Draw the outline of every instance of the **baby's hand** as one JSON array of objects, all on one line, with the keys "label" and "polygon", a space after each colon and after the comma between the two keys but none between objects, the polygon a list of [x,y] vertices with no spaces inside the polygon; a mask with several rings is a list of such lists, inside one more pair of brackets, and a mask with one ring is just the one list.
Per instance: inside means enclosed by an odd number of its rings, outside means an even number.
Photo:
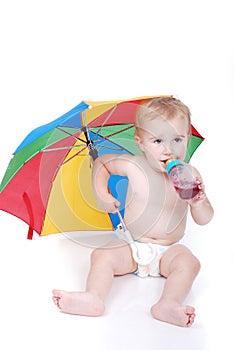
[{"label": "baby's hand", "polygon": [[98,205],[99,209],[100,209],[107,212],[112,213],[116,213],[118,208],[120,207],[120,203],[117,199],[110,195],[108,197],[104,198],[98,200]]},{"label": "baby's hand", "polygon": [[189,201],[190,205],[194,205],[193,206],[197,204],[202,202],[206,197],[204,184],[202,182],[197,176],[196,178],[196,182],[198,186],[199,191],[198,194]]}]

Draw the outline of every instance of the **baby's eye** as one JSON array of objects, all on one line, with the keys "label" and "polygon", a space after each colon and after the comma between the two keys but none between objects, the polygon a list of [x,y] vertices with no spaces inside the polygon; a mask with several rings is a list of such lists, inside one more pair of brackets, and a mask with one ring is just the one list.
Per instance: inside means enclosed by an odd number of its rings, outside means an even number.
[{"label": "baby's eye", "polygon": [[175,143],[179,143],[182,142],[182,139],[179,137],[175,138],[174,141]]},{"label": "baby's eye", "polygon": [[154,143],[159,144],[160,144],[164,141],[161,139],[156,139],[155,138]]}]

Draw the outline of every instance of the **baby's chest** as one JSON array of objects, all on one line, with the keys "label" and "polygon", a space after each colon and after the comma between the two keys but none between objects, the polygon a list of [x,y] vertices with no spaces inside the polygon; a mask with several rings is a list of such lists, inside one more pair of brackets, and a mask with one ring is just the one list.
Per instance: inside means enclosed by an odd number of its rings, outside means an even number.
[{"label": "baby's chest", "polygon": [[129,193],[137,200],[141,200],[145,203],[147,201],[149,205],[161,205],[159,206],[165,205],[169,207],[174,207],[177,201],[178,197],[172,185],[167,181],[166,181],[164,177],[155,175],[153,176],[147,176],[138,173],[138,176],[134,176],[129,183]]}]

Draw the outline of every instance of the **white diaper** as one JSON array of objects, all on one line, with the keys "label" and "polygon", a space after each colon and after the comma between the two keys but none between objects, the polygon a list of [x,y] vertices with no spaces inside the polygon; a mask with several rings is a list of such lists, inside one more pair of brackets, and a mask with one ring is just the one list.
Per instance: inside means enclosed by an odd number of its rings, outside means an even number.
[{"label": "white diaper", "polygon": [[136,241],[134,242],[138,251],[138,255],[143,259],[147,260],[148,259],[152,256],[152,260],[149,264],[145,265],[142,265],[138,263],[138,268],[135,274],[140,277],[155,276],[153,277],[160,276],[161,276],[159,267],[161,256],[172,246],[164,246],[156,244],[143,243],[141,242]]}]

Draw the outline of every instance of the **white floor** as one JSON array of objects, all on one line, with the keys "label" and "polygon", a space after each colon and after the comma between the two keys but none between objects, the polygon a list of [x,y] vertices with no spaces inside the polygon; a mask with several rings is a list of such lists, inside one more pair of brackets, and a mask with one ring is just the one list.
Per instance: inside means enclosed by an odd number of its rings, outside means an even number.
[{"label": "white floor", "polygon": [[89,266],[89,257],[91,249],[61,235],[26,240],[27,226],[19,220],[0,211],[0,264],[1,268],[0,289],[0,349],[49,350],[121,350],[209,350],[234,350],[233,330],[234,296],[233,278],[234,274],[233,189],[233,103],[234,80],[233,75],[233,1],[160,1],[150,0],[145,7],[142,1],[118,1],[113,7],[108,0],[94,1],[38,1],[36,7],[33,1],[2,1],[0,26],[4,35],[1,39],[0,89],[1,93],[0,182],[13,151],[31,130],[60,116],[84,99],[92,101],[112,100],[147,95],[174,94],[187,104],[191,110],[194,125],[206,139],[191,161],[201,172],[215,210],[215,218],[207,227],[199,227],[189,221],[185,241],[201,261],[202,269],[186,302],[195,306],[197,315],[195,324],[189,330],[152,320],[149,311],[150,306],[159,297],[163,284],[163,279],[141,279],[131,275],[117,278],[109,295],[106,314],[100,318],[90,318],[67,315],[57,311],[51,300],[51,289],[56,288],[75,290],[84,288]]},{"label": "white floor", "polygon": [[228,247],[220,249],[216,243],[219,230],[217,218],[208,227],[199,227],[189,221],[187,233],[184,243],[188,245],[199,258],[202,264],[201,271],[186,302],[196,307],[197,318],[195,324],[190,328],[182,328],[162,323],[151,318],[149,308],[159,296],[164,282],[163,278],[153,278],[141,279],[133,275],[116,278],[107,302],[107,310],[105,315],[99,318],[80,317],[61,313],[56,309],[51,300],[51,289],[58,288],[69,290],[76,290],[84,288],[89,266],[90,246],[92,239],[82,241],[82,246],[75,238],[71,239],[64,235],[52,235],[44,238],[36,236],[30,241],[26,239],[27,229],[25,224],[9,215],[1,212],[0,216],[2,230],[0,250],[1,268],[1,328],[0,347],[6,350],[15,348],[34,349],[88,349],[107,350],[132,349],[136,350],[147,349],[185,349],[196,350],[233,349],[232,324],[230,316],[233,312],[233,288],[228,278],[229,273],[233,277],[233,267],[229,267],[225,272],[224,266],[233,266],[233,249]]}]

